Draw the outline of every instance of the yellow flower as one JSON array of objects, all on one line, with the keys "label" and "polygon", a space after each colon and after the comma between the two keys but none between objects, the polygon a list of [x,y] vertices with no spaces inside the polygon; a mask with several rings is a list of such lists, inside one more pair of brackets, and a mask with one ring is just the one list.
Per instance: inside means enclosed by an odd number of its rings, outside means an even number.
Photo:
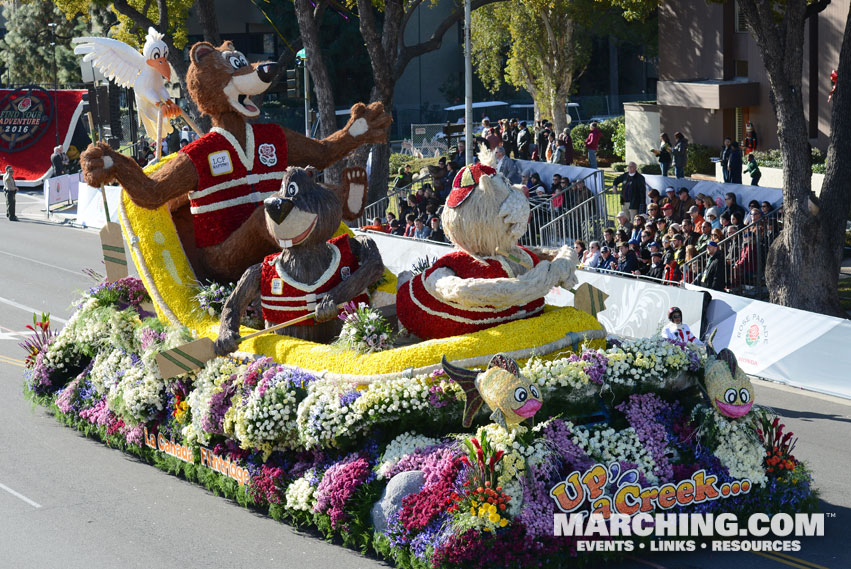
[{"label": "yellow flower", "polygon": [[477,507],[478,506],[478,502],[476,500],[472,500],[471,502],[473,507]]},{"label": "yellow flower", "polygon": [[499,523],[500,527],[504,527],[506,526],[508,522],[506,519],[501,519]]},{"label": "yellow flower", "polygon": [[490,522],[495,523],[499,522],[500,518],[500,516],[495,514],[492,514],[488,516],[488,518]]},{"label": "yellow flower", "polygon": [[495,514],[497,512],[497,508],[496,505],[492,504],[491,503],[489,507],[489,511],[491,514]]}]

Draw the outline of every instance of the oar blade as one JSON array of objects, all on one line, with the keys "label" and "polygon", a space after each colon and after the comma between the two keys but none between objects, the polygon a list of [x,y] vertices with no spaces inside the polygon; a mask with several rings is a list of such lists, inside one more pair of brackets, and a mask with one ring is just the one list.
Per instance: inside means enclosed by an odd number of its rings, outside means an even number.
[{"label": "oar blade", "polygon": [[100,230],[100,235],[102,246],[103,257],[105,265],[107,278],[108,282],[114,282],[128,276],[128,269],[126,251],[120,225],[114,222],[109,222]]},{"label": "oar blade", "polygon": [[160,373],[163,378],[169,378],[195,370],[201,369],[207,362],[215,357],[214,342],[209,338],[202,338],[173,349],[161,352],[155,356]]}]

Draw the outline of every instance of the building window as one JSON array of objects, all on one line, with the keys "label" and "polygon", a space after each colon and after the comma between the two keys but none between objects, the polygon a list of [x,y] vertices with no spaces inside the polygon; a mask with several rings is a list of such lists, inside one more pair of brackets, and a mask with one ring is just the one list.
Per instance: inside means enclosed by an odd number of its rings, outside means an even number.
[{"label": "building window", "polygon": [[735,60],[735,77],[741,77],[748,78],[748,60]]},{"label": "building window", "polygon": [[744,140],[745,127],[746,119],[745,113],[745,109],[740,107],[735,108],[734,127],[734,135],[733,139],[739,141]]},{"label": "building window", "polygon": [[735,2],[735,31],[738,33],[749,33],[745,19],[744,15],[742,13],[741,8],[738,2]]}]

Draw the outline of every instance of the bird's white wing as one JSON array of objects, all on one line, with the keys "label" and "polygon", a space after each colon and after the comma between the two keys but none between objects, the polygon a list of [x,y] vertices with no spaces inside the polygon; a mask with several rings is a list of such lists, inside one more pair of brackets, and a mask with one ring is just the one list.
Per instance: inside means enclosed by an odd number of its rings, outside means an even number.
[{"label": "bird's white wing", "polygon": [[83,62],[90,62],[96,67],[110,80],[122,87],[133,87],[138,77],[146,64],[144,56],[129,45],[114,39],[99,37],[79,37],[72,40],[76,45],[73,53],[79,55],[84,55]]}]

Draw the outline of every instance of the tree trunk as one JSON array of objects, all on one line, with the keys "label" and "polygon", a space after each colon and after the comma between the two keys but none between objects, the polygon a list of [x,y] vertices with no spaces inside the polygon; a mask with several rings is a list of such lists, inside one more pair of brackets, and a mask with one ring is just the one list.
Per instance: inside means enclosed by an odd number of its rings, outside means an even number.
[{"label": "tree trunk", "polygon": [[[773,3],[767,0],[740,0],[740,5],[754,34],[766,69],[778,124],[778,133],[783,159],[783,230],[770,248],[767,260],[766,278],[772,302],[804,310],[844,317],[839,303],[837,287],[845,215],[847,211],[849,189],[839,186],[840,180],[847,180],[849,165],[837,165],[836,139],[848,147],[847,132],[837,133],[837,121],[847,129],[847,110],[835,106],[832,130],[828,169],[832,174],[825,182],[825,205],[846,205],[840,214],[828,207],[811,208],[811,180],[810,149],[801,93],[802,77],[804,27],[807,11],[806,1],[787,2],[782,23],[776,23],[772,9]],[[848,37],[851,32],[847,26],[845,32],[840,63],[848,66]]]},{"label": "tree trunk", "polygon": [[[320,46],[317,18],[323,9],[323,3],[319,2],[315,10],[313,6],[309,0],[295,0],[294,5],[302,40],[306,54],[306,62],[311,78],[319,112],[320,126],[320,137],[325,138],[337,130],[334,98],[331,84]],[[342,166],[335,165],[324,170],[325,181],[329,183],[338,183]]]},{"label": "tree trunk", "polygon": [[195,0],[195,7],[198,18],[203,34],[204,40],[218,47],[222,42],[219,32],[214,0]]}]

